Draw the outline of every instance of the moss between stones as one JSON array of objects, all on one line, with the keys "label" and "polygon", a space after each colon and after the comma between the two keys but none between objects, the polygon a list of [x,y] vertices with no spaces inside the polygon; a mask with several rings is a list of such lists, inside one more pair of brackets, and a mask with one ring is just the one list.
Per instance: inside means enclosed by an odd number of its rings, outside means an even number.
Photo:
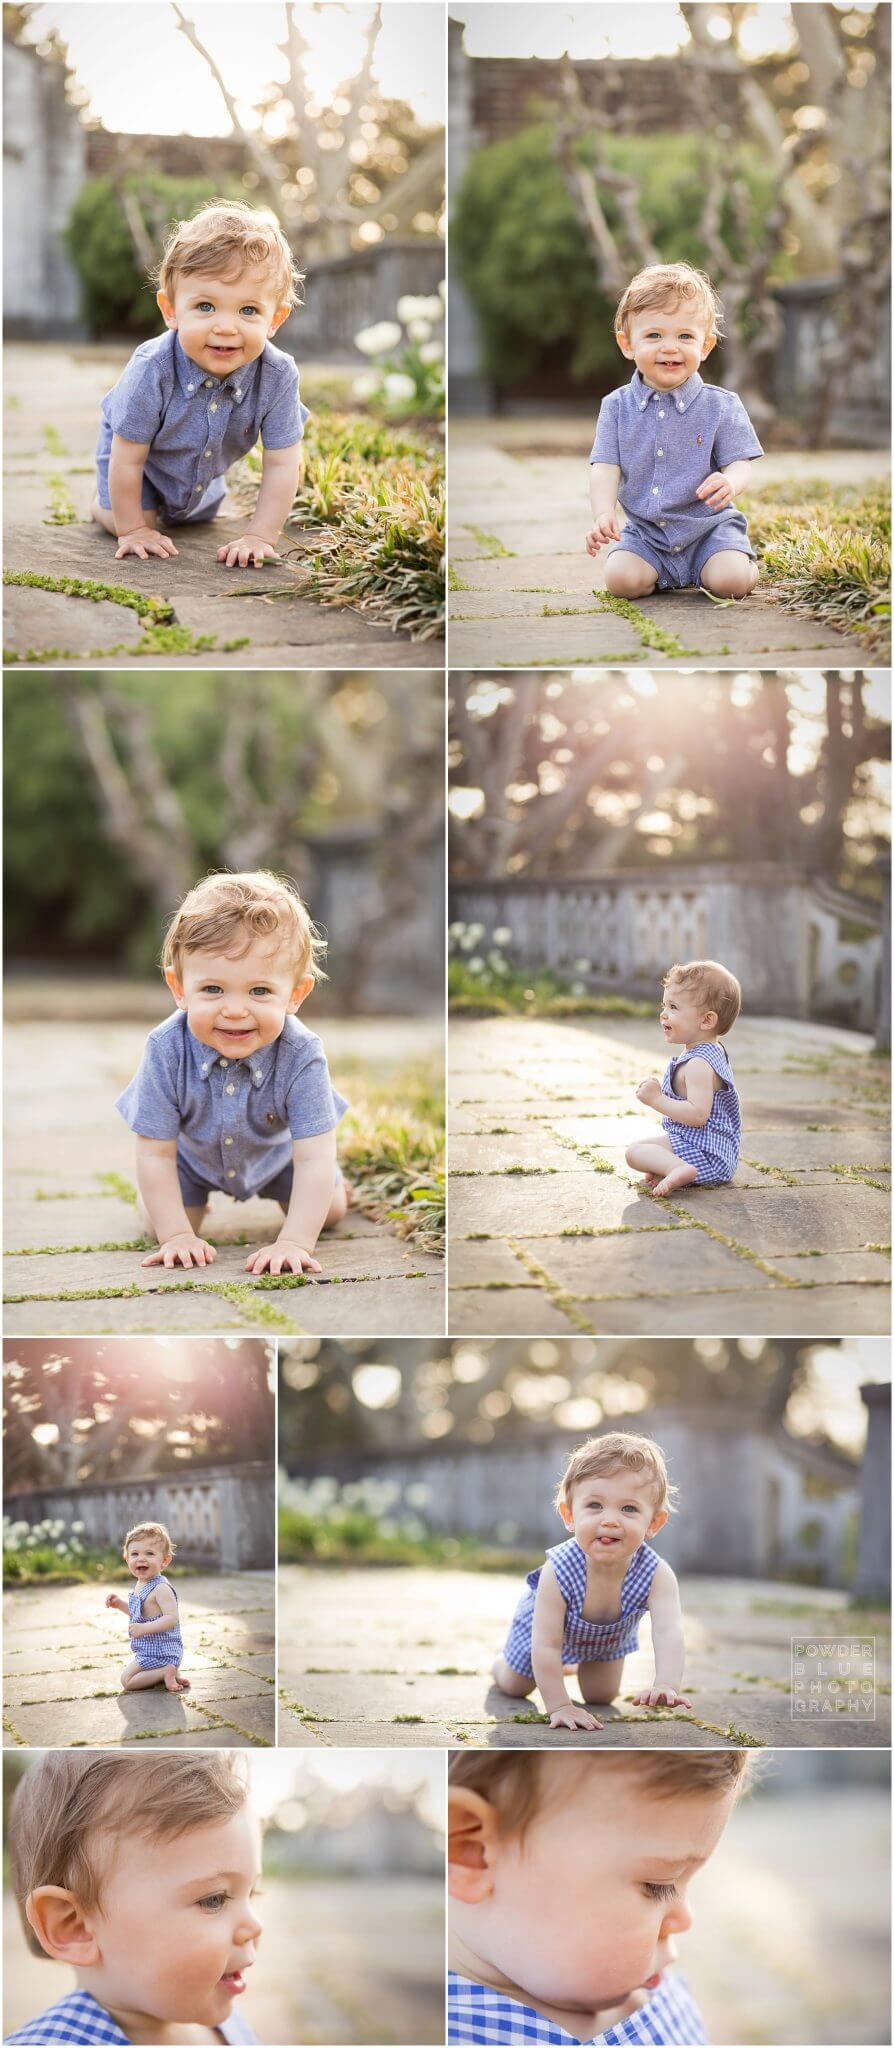
[{"label": "moss between stones", "polygon": [[537,1282],[553,1306],[584,1335],[593,1336],[597,1334],[592,1325],[585,1319],[573,1297],[562,1289],[560,1285],[536,1259],[513,1239],[508,1239],[510,1249]]},{"label": "moss between stones", "polygon": [[479,544],[486,556],[493,558],[512,558],[515,552],[509,549],[494,535],[482,529],[467,522],[466,530]]},{"label": "moss between stones", "polygon": [[740,1242],[718,1230],[689,1211],[681,1210],[666,1199],[666,1208],[679,1219],[701,1230],[710,1237],[754,1265],[778,1286],[797,1289],[804,1284],[780,1271]]},{"label": "moss between stones", "polygon": [[602,611],[612,613],[624,619],[635,631],[645,649],[652,649],[673,658],[703,658],[703,650],[684,647],[676,635],[666,632],[653,621],[631,600],[598,589],[594,594]]}]

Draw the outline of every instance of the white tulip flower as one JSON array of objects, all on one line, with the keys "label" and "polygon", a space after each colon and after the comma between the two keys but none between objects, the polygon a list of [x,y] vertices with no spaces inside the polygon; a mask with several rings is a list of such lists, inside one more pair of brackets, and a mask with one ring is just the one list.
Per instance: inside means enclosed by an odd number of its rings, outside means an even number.
[{"label": "white tulip flower", "polygon": [[396,322],[380,322],[358,332],[354,338],[355,344],[364,354],[371,355],[381,354],[397,346],[401,339],[401,328]]},{"label": "white tulip flower", "polygon": [[387,397],[394,401],[405,401],[415,397],[416,389],[413,379],[404,373],[392,372],[384,377],[384,390]]}]

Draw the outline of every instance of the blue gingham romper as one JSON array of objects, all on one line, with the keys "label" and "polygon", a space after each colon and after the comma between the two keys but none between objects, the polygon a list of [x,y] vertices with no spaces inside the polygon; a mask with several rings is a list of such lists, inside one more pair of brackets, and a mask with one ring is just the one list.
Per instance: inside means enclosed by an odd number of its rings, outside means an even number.
[{"label": "blue gingham romper", "polygon": [[[178,1627],[133,1640],[131,1644],[132,1652],[142,1669],[155,1669],[170,1664],[179,1665],[184,1655],[184,1647],[178,1622]],[[157,1575],[152,1580],[135,1585],[129,1594],[129,1613],[131,1622],[143,1621],[142,1604],[146,1596],[163,1583],[177,1596],[171,1582],[163,1575]]]},{"label": "blue gingham romper", "polygon": [[[461,2048],[461,2044],[485,2044],[485,2048],[521,2048],[521,2044],[539,2044],[539,2048],[581,2048],[581,2041],[534,2008],[454,1972],[448,1972],[448,2039],[451,2048]],[[583,2048],[649,2048],[649,2044],[660,2044],[660,2048],[701,2048],[708,2040],[703,2021],[684,1973],[675,1966],[663,1972],[660,1981],[645,2004],[627,2018],[587,2041]]]},{"label": "blue gingham romper", "polygon": [[708,1062],[724,1084],[715,1091],[707,1124],[701,1127],[684,1124],[667,1115],[662,1121],[673,1151],[681,1160],[696,1165],[698,1182],[715,1184],[731,1181],[738,1164],[741,1135],[741,1105],[726,1048],[722,1043],[711,1041],[696,1046],[670,1059],[662,1081],[662,1094],[673,1096],[673,1078],[676,1068],[695,1056]]},{"label": "blue gingham romper", "polygon": [[[130,2039],[107,2009],[85,1990],[79,1989],[66,1994],[49,2009],[5,2038],[9,2048],[26,2048],[79,2048],[129,2048]],[[218,2024],[217,2030],[222,2042],[236,2044],[257,2044],[257,2036],[235,2008],[227,2018]]]},{"label": "blue gingham romper", "polygon": [[[647,1608],[652,1581],[661,1558],[646,1542],[640,1545],[631,1559],[621,1587],[619,1616],[602,1622],[588,1619],[581,1614],[587,1588],[587,1558],[581,1546],[573,1538],[547,1550],[567,1609],[562,1650],[563,1664],[567,1667],[590,1661],[609,1661],[637,1650],[638,1624]],[[542,1566],[527,1575],[526,1589],[517,1606],[503,1653],[512,1670],[533,1678],[531,1646],[534,1604]]]}]

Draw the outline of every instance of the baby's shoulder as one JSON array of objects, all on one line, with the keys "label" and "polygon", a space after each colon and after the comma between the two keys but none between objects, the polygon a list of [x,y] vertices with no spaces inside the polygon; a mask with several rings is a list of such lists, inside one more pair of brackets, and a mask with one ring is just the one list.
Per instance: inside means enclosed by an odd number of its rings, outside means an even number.
[{"label": "baby's shoulder", "polygon": [[134,386],[147,385],[157,386],[174,379],[174,346],[176,337],[173,331],[166,330],[164,334],[150,338],[138,345],[131,356],[121,376]]},{"label": "baby's shoulder", "polygon": [[289,352],[279,349],[268,340],[262,352],[261,363],[263,387],[269,397],[279,397],[292,385],[297,383],[299,374],[296,362]]},{"label": "baby's shoulder", "polygon": [[278,1043],[277,1065],[280,1072],[290,1073],[298,1071],[312,1061],[325,1057],[321,1039],[295,1016],[286,1016],[284,1027]]}]

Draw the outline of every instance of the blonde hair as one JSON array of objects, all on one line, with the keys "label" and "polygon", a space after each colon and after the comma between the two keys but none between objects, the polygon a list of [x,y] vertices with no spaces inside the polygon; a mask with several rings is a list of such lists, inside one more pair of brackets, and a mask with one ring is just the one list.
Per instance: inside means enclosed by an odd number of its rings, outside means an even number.
[{"label": "blonde hair", "polygon": [[653,1440],[640,1435],[615,1431],[586,1441],[570,1454],[555,1497],[556,1508],[571,1507],[574,1490],[585,1478],[595,1474],[608,1475],[622,1470],[643,1478],[655,1489],[656,1512],[672,1511],[677,1489],[669,1483],[664,1455]]},{"label": "blonde hair", "polygon": [[606,1775],[606,1794],[610,1796],[613,1778],[619,1773],[635,1774],[643,1791],[661,1797],[721,1794],[733,1788],[743,1792],[753,1773],[753,1759],[743,1750],[708,1749],[697,1751],[648,1750],[595,1757],[569,1752],[560,1756],[520,1752],[508,1754],[453,1753],[448,1768],[449,1785],[474,1791],[496,1809],[502,1830],[510,1837],[521,1837],[536,1815],[556,1800],[556,1785],[563,1772],[570,1796],[579,1789],[581,1769],[602,1769]]},{"label": "blonde hair", "polygon": [[8,1825],[10,1873],[28,1945],[36,1955],[46,1954],[25,1915],[29,1895],[42,1886],[53,1885],[72,1892],[87,1911],[98,1907],[111,1861],[110,1849],[121,1837],[141,1835],[153,1842],[177,1839],[193,1829],[230,1818],[240,1810],[249,1795],[245,1759],[225,1750],[187,1755],[169,1751],[143,1759],[96,1753],[83,1756],[50,1750],[25,1771],[11,1802]]},{"label": "blonde hair", "polygon": [[710,960],[688,962],[684,965],[675,964],[662,979],[665,990],[671,985],[678,989],[690,991],[704,1007],[716,1013],[718,1034],[723,1035],[732,1028],[740,1012],[742,996],[739,980],[720,963]]},{"label": "blonde hair", "polygon": [[691,307],[694,315],[702,315],[706,322],[707,335],[720,338],[723,332],[723,315],[721,303],[707,274],[684,262],[650,265],[636,274],[627,286],[619,302],[615,315],[614,328],[629,338],[630,321],[652,307],[666,309],[679,305]]},{"label": "blonde hair", "polygon": [[165,1526],[159,1522],[147,1521],[136,1525],[127,1532],[123,1543],[122,1554],[126,1562],[129,1546],[139,1537],[154,1537],[163,1543],[169,1559],[173,1558],[175,1547]]},{"label": "blonde hair", "polygon": [[214,200],[203,205],[191,218],[174,222],[154,278],[159,289],[172,299],[179,276],[218,274],[225,277],[229,271],[264,265],[269,270],[277,306],[298,304],[301,296],[302,274],[297,270],[287,238],[275,219],[239,201]]},{"label": "blonde hair", "polygon": [[321,964],[326,942],[314,925],[295,885],[266,870],[236,873],[216,872],[207,876],[188,893],[167,928],[160,962],[165,973],[172,970],[180,977],[184,954],[218,948],[231,957],[241,957],[258,937],[274,939],[280,945],[288,943],[294,973],[299,979],[309,972],[315,979],[325,978]]}]

